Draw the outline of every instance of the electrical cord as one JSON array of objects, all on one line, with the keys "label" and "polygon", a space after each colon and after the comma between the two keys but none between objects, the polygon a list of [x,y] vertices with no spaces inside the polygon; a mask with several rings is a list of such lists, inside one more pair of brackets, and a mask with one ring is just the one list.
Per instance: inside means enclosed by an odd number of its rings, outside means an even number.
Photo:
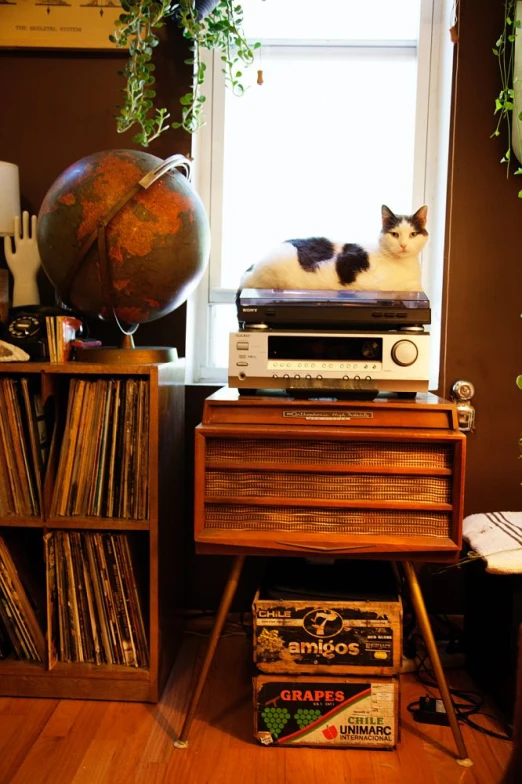
[{"label": "electrical cord", "polygon": [[[457,720],[486,735],[501,740],[512,741],[512,726],[507,722],[502,721],[491,714],[480,710],[483,704],[483,699],[478,692],[471,690],[464,690],[449,688],[450,697],[454,696],[466,701],[465,703],[457,703],[452,700]],[[416,676],[419,683],[430,688],[439,689],[432,671],[427,668],[425,662],[429,658],[426,654],[420,661]],[[469,716],[479,716],[492,720],[503,727],[504,732],[500,733],[482,726]],[[421,708],[420,699],[407,704],[407,710],[413,714]]]},{"label": "electrical cord", "polygon": [[[466,724],[477,731],[497,739],[512,741],[512,725],[491,714],[481,710],[484,701],[479,692],[471,690],[464,690],[449,688],[450,694],[458,721]],[[415,654],[410,658],[417,658],[418,664],[415,672],[416,678],[423,686],[434,689],[439,689],[433,672],[425,663],[430,660],[428,654],[419,655],[420,644],[424,645],[424,641],[421,635],[415,632],[415,617],[411,612],[411,622],[408,637],[404,636],[405,642]],[[446,649],[448,653],[458,651],[461,646],[462,629],[444,614],[429,615],[435,638],[438,632],[443,638],[448,640]],[[503,728],[504,732],[498,732],[482,726],[476,720],[479,716],[497,723]],[[409,704],[406,709],[412,714],[421,710],[421,698]],[[454,702],[453,696],[465,702]]]}]

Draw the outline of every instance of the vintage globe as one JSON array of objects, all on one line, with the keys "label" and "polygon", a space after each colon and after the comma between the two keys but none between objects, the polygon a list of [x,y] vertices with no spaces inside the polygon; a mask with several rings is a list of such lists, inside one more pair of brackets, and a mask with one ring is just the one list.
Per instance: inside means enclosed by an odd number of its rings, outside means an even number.
[{"label": "vintage globe", "polygon": [[37,238],[43,268],[65,304],[87,315],[107,319],[115,317],[122,326],[136,325],[161,318],[183,304],[200,279],[208,262],[210,242],[209,224],[202,202],[186,177],[176,169],[181,166],[187,169],[191,165],[182,155],[163,160],[146,152],[127,150],[111,150],[93,154],[79,160],[61,174],[47,192],[38,215]]}]

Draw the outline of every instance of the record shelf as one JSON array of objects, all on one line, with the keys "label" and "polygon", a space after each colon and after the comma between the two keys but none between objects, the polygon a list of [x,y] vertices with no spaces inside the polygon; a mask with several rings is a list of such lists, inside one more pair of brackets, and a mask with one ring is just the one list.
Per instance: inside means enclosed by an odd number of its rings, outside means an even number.
[{"label": "record shelf", "polygon": [[[184,376],[182,361],[153,364],[35,363],[1,363],[0,368],[0,600],[0,695],[7,696],[114,700],[157,702],[165,684],[181,640],[181,599],[182,582],[180,549],[183,482]],[[20,585],[24,601],[16,605]],[[39,419],[46,425],[38,430]]]}]

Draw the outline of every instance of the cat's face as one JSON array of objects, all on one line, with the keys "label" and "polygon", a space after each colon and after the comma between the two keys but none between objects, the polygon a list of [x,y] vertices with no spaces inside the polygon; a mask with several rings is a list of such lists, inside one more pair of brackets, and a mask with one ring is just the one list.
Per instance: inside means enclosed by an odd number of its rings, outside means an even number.
[{"label": "cat's face", "polygon": [[395,215],[387,206],[382,205],[382,227],[379,239],[379,245],[384,252],[400,259],[418,255],[426,244],[428,237],[428,233],[426,229],[427,211],[427,206],[423,206],[411,216]]}]

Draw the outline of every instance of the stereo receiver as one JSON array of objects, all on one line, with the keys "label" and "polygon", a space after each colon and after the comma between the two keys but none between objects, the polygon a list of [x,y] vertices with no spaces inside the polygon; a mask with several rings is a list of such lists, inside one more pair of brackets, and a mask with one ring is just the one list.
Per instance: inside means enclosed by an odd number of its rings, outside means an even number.
[{"label": "stereo receiver", "polygon": [[229,386],[241,391],[272,390],[285,390],[290,393],[319,392],[349,393],[359,391],[368,393],[397,392],[409,396],[428,391],[429,371],[429,348],[430,334],[420,327],[398,331],[326,331],[318,332],[279,330],[243,330],[229,334]]}]

